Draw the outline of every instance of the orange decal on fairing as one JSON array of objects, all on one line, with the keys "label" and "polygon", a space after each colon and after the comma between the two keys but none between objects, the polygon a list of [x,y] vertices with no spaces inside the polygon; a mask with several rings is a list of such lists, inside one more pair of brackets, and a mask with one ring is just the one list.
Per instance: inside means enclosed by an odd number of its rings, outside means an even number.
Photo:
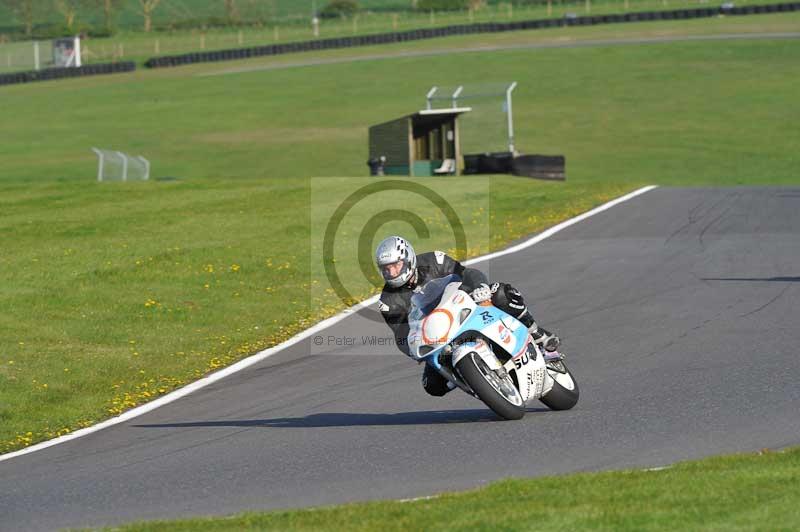
[{"label": "orange decal on fairing", "polygon": [[510,344],[513,339],[511,331],[500,322],[498,325],[498,331],[500,336],[500,340],[505,344]]},{"label": "orange decal on fairing", "polygon": [[[449,311],[443,308],[435,308],[423,321],[421,329],[422,329],[423,343],[427,345],[438,344],[444,343],[447,339],[447,334],[453,322],[453,316]],[[433,339],[429,338],[426,334],[426,323],[437,314],[444,314],[448,320],[448,326],[444,333],[441,337]]]}]

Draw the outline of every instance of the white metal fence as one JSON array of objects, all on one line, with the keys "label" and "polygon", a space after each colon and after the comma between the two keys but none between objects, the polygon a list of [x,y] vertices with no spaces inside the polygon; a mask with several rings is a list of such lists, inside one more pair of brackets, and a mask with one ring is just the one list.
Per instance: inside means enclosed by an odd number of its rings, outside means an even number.
[{"label": "white metal fence", "polygon": [[0,72],[8,72],[32,70],[37,70],[54,66],[51,41],[25,41],[23,42],[13,42],[0,44]]},{"label": "white metal fence", "polygon": [[98,157],[98,165],[97,180],[101,182],[104,181],[119,181],[148,180],[150,175],[150,162],[142,156],[133,156],[120,151],[100,149],[93,147],[92,150]]},{"label": "white metal fence", "polygon": [[0,73],[5,72],[27,71],[55,67],[78,67],[82,65],[81,39],[76,37],[42,41],[28,41],[0,43]]},{"label": "white metal fence", "polygon": [[465,153],[474,153],[516,151],[513,118],[512,95],[517,86],[517,82],[480,82],[476,83],[433,87],[426,95],[428,109],[453,107],[471,109],[460,118],[459,132],[461,145]]}]

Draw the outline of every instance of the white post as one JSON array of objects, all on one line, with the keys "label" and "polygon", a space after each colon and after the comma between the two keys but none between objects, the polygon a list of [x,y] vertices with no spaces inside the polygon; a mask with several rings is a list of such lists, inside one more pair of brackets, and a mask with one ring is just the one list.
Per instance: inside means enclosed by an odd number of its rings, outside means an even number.
[{"label": "white post", "polygon": [[452,95],[452,105],[453,109],[458,107],[457,100],[463,90],[463,86],[459,86]]},{"label": "white post", "polygon": [[81,58],[81,38],[76,36],[74,39],[74,55],[75,59],[74,64],[75,67],[79,67],[82,65]]},{"label": "white post", "polygon": [[512,91],[517,87],[517,82],[513,82],[507,90],[506,94],[506,98],[508,118],[509,151],[513,154],[515,151],[514,139],[513,120],[512,97]]},{"label": "white post", "polygon": [[98,182],[102,182],[102,174],[104,159],[103,152],[96,148],[92,147],[92,151],[97,155],[99,159],[98,164],[98,177],[97,175]]},{"label": "white post", "polygon": [[34,41],[34,62],[35,70],[40,70],[40,54],[39,43],[38,41]]},{"label": "white post", "polygon": [[126,155],[122,152],[117,151],[116,153],[120,156],[123,162],[122,178],[123,182],[127,180],[127,176],[128,160]]},{"label": "white post", "polygon": [[138,159],[143,163],[145,167],[145,171],[144,180],[148,180],[149,179],[150,171],[150,163],[148,160],[141,156],[137,156]]},{"label": "white post", "polygon": [[432,109],[431,100],[433,96],[439,88],[435,86],[427,93],[426,97],[427,101],[427,108],[428,110]]}]

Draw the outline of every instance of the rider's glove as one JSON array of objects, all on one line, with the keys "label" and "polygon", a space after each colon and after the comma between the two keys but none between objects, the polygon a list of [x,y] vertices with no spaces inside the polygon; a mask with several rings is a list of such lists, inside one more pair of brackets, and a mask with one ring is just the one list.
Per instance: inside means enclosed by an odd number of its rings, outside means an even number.
[{"label": "rider's glove", "polygon": [[480,303],[491,300],[492,296],[492,290],[489,285],[485,283],[481,283],[478,287],[473,290],[470,294],[471,297],[475,303]]}]

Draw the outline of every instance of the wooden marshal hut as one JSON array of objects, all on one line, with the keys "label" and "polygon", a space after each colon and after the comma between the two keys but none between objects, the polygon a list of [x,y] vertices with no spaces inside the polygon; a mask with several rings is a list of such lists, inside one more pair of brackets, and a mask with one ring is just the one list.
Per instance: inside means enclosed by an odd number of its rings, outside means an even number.
[{"label": "wooden marshal hut", "polygon": [[384,175],[403,175],[412,177],[442,175],[457,175],[463,171],[462,155],[460,146],[458,120],[459,116],[471,110],[470,108],[454,108],[426,109],[394,120],[369,127],[369,156],[371,161],[381,161]]}]

